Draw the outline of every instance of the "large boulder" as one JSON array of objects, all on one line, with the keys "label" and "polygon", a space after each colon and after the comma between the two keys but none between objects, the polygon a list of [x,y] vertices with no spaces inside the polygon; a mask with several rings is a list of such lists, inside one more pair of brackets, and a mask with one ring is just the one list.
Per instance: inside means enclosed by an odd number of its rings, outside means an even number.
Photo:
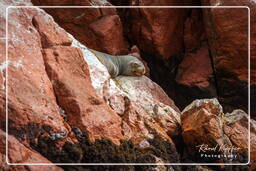
[{"label": "large boulder", "polygon": [[[4,74],[8,66],[8,129],[8,133],[16,138],[20,141],[28,146],[32,143],[35,144],[40,136],[48,137],[54,140],[58,140],[60,147],[66,142],[77,142],[73,132],[72,128],[80,127],[81,131],[88,133],[92,141],[103,137],[111,139],[115,143],[119,144],[119,139],[122,139],[121,130],[121,121],[118,115],[96,95],[96,91],[91,84],[88,68],[79,49],[70,46],[72,42],[69,38],[67,33],[54,22],[53,18],[38,8],[26,8],[20,9],[14,8],[9,13],[9,19],[8,26],[9,30],[8,55],[8,61],[4,61],[5,53],[4,46],[1,46],[1,119],[1,129],[5,129],[5,103],[6,99],[5,94],[6,87],[4,85],[6,77]],[[11,2],[5,2],[4,5],[11,5]],[[4,22],[4,15],[1,21]],[[93,107],[97,104],[97,108]],[[27,5],[32,5],[28,2]]]},{"label": "large boulder", "polygon": [[[187,146],[187,151],[193,160],[199,162],[201,161],[216,162],[247,163],[249,150],[248,149],[250,140],[251,168],[251,169],[255,168],[255,156],[256,152],[255,145],[256,141],[255,122],[254,120],[249,120],[248,115],[244,111],[240,110],[235,110],[231,113],[224,114],[222,107],[219,103],[217,99],[203,99],[201,100],[196,100],[194,101],[182,111],[181,119],[182,125],[182,134],[184,141]],[[216,157],[205,157],[205,155],[230,155],[230,154],[234,155],[233,158],[229,158],[223,157],[220,158]],[[249,140],[249,130],[250,132],[250,138]],[[249,121],[250,123],[250,129],[249,126]]]},{"label": "large boulder", "polygon": [[[56,133],[68,133],[70,128],[69,126],[65,124],[63,117],[61,115],[60,108],[57,103],[53,88],[45,70],[44,62],[41,50],[41,37],[33,25],[32,19],[36,14],[40,15],[44,15],[44,12],[31,9],[9,9],[8,33],[8,61],[4,61],[5,53],[4,46],[1,46],[0,52],[1,62],[1,86],[0,94],[1,100],[1,111],[5,111],[5,103],[6,99],[5,95],[5,91],[8,91],[8,126],[9,130],[8,133],[15,136],[19,141],[30,142],[40,134],[45,134],[52,135]],[[1,129],[5,128],[5,112],[1,112],[0,122]],[[52,32],[62,33],[65,31],[52,26]],[[8,89],[5,87],[6,79],[5,71],[8,66]],[[3,15],[0,22],[5,23],[5,18]],[[9,5],[11,3],[1,2],[5,5]],[[60,40],[59,44],[66,42]],[[45,16],[45,20],[49,18],[49,16]],[[27,5],[31,5],[29,2]]]},{"label": "large boulder", "polygon": [[[115,8],[60,8],[56,9],[51,8],[49,9],[45,8],[46,11],[53,16],[56,22],[62,27],[70,33],[78,40],[84,44],[88,47],[96,50],[101,51],[115,55],[118,54],[124,54],[128,53],[128,45],[123,35],[123,28],[119,17]],[[56,6],[95,6],[93,5],[101,6],[112,6],[108,1],[103,1],[95,0],[91,1],[87,0],[77,1],[67,0],[63,1],[39,0],[32,0],[33,5]]]}]

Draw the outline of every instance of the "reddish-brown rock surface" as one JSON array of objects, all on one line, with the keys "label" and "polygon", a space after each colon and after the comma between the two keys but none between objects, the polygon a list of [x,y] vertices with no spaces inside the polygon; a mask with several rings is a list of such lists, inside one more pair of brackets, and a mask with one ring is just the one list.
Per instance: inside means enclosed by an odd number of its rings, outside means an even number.
[{"label": "reddish-brown rock surface", "polygon": [[[182,134],[184,141],[187,146],[188,154],[192,155],[195,158],[200,161],[205,161],[205,158],[202,158],[202,153],[207,153],[206,144],[208,148],[215,147],[217,150],[210,152],[218,152],[218,154],[230,154],[231,151],[227,150],[227,147],[233,147],[233,154],[238,156],[230,161],[235,162],[248,163],[248,148],[249,144],[248,135],[250,130],[251,164],[250,169],[254,170],[255,166],[255,155],[256,151],[255,146],[256,141],[255,126],[255,121],[253,120],[249,121],[247,114],[241,110],[235,110],[231,113],[224,114],[222,107],[216,99],[203,99],[201,100],[196,100],[188,106],[182,112],[181,118],[182,126]],[[212,158],[208,161],[218,161],[218,158]],[[222,157],[222,162],[228,159],[223,158]],[[251,123],[249,128],[248,122],[252,122]],[[226,150],[222,150],[224,146]]]},{"label": "reddish-brown rock surface", "polygon": [[[31,9],[13,9],[9,15],[10,21],[8,25],[9,30],[8,55],[8,111],[9,133],[17,138],[21,141],[29,141],[40,134],[45,132],[49,134],[59,132],[68,132],[69,127],[64,124],[64,121],[60,114],[60,109],[56,102],[56,98],[53,91],[52,85],[46,73],[43,58],[41,51],[41,44],[40,37],[37,31],[34,27],[31,21],[33,16],[41,12]],[[1,126],[5,126],[5,113],[1,113]],[[5,50],[0,52],[5,54]]]},{"label": "reddish-brown rock surface", "polygon": [[[189,11],[186,9],[179,9],[171,8],[173,9],[147,8],[135,8],[129,11],[129,17],[123,21],[128,23],[124,26],[129,28],[129,35],[131,40],[145,53],[154,54],[158,57],[163,59],[167,59],[175,55],[179,55],[184,49],[183,42],[183,26],[185,19],[186,13]],[[139,1],[135,0],[131,0],[130,3],[131,6],[168,6],[191,5],[190,1],[184,1],[174,0],[170,1],[166,0],[162,1],[150,0],[145,0]]]},{"label": "reddish-brown rock surface", "polygon": [[[249,10],[245,7],[241,8],[223,8],[203,9],[204,18],[204,22],[210,47],[211,55],[213,59],[217,83],[218,95],[221,103],[225,104],[223,108],[229,111],[235,108],[240,108],[247,111],[248,109],[248,70],[248,29],[248,18]],[[250,7],[251,21],[251,54],[250,58],[251,62],[251,84],[252,92],[255,92],[256,77],[255,79],[256,71],[256,50],[255,52],[256,41],[255,37],[256,31],[255,25],[256,22],[255,17],[256,7],[255,2],[247,0],[236,0],[224,1],[210,0],[212,1],[202,0],[202,5],[221,6],[233,6],[244,5]],[[253,103],[252,110],[255,114],[255,103]],[[252,101],[255,101],[255,95],[253,95]]]},{"label": "reddish-brown rock surface", "polygon": [[201,42],[200,46],[192,52],[187,51],[183,59],[178,67],[177,74],[175,80],[177,84],[176,89],[177,92],[188,92],[186,97],[181,93],[177,93],[175,97],[179,107],[183,108],[187,106],[189,102],[193,101],[194,99],[205,98],[210,98],[217,97],[215,80],[213,71],[212,67],[212,63],[209,55],[208,46],[206,42]]},{"label": "reddish-brown rock surface", "polygon": [[[8,66],[8,124],[9,134],[14,136],[21,145],[25,145],[28,149],[33,148],[45,156],[48,156],[47,152],[48,148],[47,143],[51,142],[51,148],[59,147],[57,149],[51,149],[48,153],[66,148],[68,143],[77,143],[79,140],[75,138],[74,134],[86,133],[91,141],[95,141],[101,138],[106,138],[119,145],[119,140],[124,138],[132,141],[140,146],[145,146],[146,139],[152,139],[157,135],[168,141],[171,146],[175,146],[170,136],[179,134],[180,121],[179,116],[179,110],[159,86],[146,77],[124,78],[120,83],[112,81],[105,67],[104,72],[91,82],[91,78],[94,79],[92,72],[100,65],[100,70],[104,67],[100,62],[92,64],[88,61],[83,59],[96,60],[98,58],[79,47],[73,47],[73,41],[69,35],[52,20],[54,19],[42,10],[32,8],[11,10],[9,17],[9,26]],[[5,121],[5,95],[5,86],[1,90],[1,129],[4,129]],[[96,94],[97,87],[94,84],[98,84],[97,79],[104,80],[106,75],[106,79],[116,88],[108,88],[103,84],[103,94]],[[1,45],[1,86],[3,86],[5,78],[4,72],[6,68],[4,60],[5,48]],[[124,100],[117,101],[120,106],[124,105],[124,110],[120,110],[116,109],[112,99],[118,98],[120,95]],[[118,84],[124,87],[128,81],[133,88],[126,91],[118,88]],[[147,99],[139,100],[140,97],[133,97],[133,93],[138,94],[143,92]],[[32,158],[29,161],[38,163],[41,158],[39,156],[37,160]],[[49,159],[53,161],[62,161],[62,159],[54,158]],[[10,143],[15,143],[16,140],[9,138]],[[13,159],[17,159],[15,155],[12,155]],[[155,119],[151,119],[152,115]],[[104,84],[107,83],[105,79]]]},{"label": "reddish-brown rock surface", "polygon": [[[74,9],[70,8],[69,9],[63,8],[57,9],[44,9],[53,16],[56,22],[70,33],[78,40],[84,44],[88,47],[96,50],[101,51],[115,55],[118,54],[124,54],[128,53],[128,45],[124,38],[123,33],[123,27],[120,20],[115,8],[78,8]],[[91,1],[87,0],[77,1],[67,0],[63,1],[37,0],[32,0],[34,5],[62,6],[91,6],[95,5],[104,6],[110,6],[111,4],[106,1],[101,1],[95,0]]]},{"label": "reddish-brown rock surface", "polygon": [[[8,135],[8,154],[9,158],[8,162],[11,163],[29,163],[33,164],[34,163],[38,163],[51,164],[51,162],[45,158],[35,151],[28,148],[22,144],[16,139],[12,136]],[[55,171],[60,171],[64,170],[54,165],[45,166],[41,166],[39,167],[35,165],[19,166],[11,166],[6,163],[5,164],[6,158],[6,150],[5,146],[6,140],[5,142],[6,137],[6,133],[4,131],[0,130],[0,169],[4,171],[24,170],[37,171],[44,171],[48,170]]]},{"label": "reddish-brown rock surface", "polygon": [[210,85],[209,80],[210,77],[213,77],[213,72],[210,58],[208,52],[208,47],[206,43],[196,51],[196,53],[187,53],[179,66],[176,78],[177,83],[182,84],[188,86],[207,87]]},{"label": "reddish-brown rock surface", "polygon": [[101,99],[96,95],[96,91],[92,87],[87,65],[83,59],[83,55],[79,49],[75,47],[59,46],[61,47],[56,47],[44,49],[43,54],[45,62],[46,70],[51,81],[59,104],[64,110],[67,115],[67,121],[73,128],[76,127],[83,131],[87,131],[91,139],[94,140],[101,137],[106,137],[111,139],[118,144],[118,139],[122,139],[121,130],[121,120],[115,112],[111,110],[109,106],[104,103],[103,99]]},{"label": "reddish-brown rock surface", "polygon": [[[174,103],[167,95],[165,91],[148,77],[130,77],[122,76],[112,79],[106,69],[87,47],[113,54],[130,54],[146,60],[149,65],[151,74],[165,82],[176,82],[188,88],[180,90],[169,87],[168,92],[180,93],[187,101],[211,95],[216,96],[215,88],[220,88],[213,80],[221,77],[216,77],[212,65],[218,68],[223,67],[229,71],[238,75],[239,80],[229,76],[227,81],[231,81],[236,86],[244,77],[245,69],[243,63],[235,70],[227,65],[221,65],[215,61],[211,63],[211,54],[214,60],[226,51],[227,56],[220,56],[228,60],[241,55],[236,61],[240,63],[245,51],[243,40],[239,43],[234,35],[239,25],[243,29],[245,24],[236,25],[238,17],[231,21],[223,19],[227,11],[217,12],[217,8],[209,11],[176,9],[132,9],[132,13],[123,13],[114,9],[50,9],[46,11],[53,15],[55,20],[43,11],[38,9],[23,9],[12,9],[9,14],[9,35],[8,61],[5,61],[5,41],[0,40],[0,140],[0,158],[2,170],[63,170],[55,166],[38,167],[34,166],[8,166],[5,162],[5,115],[5,86],[6,78],[5,71],[8,66],[8,126],[9,158],[10,162],[74,162],[118,162],[129,161],[144,162],[152,161],[156,163],[171,162],[197,162],[202,160],[197,156],[196,145],[203,143],[210,145],[232,145],[240,148],[239,154],[240,158],[231,162],[247,162],[248,130],[247,126],[248,120],[247,114],[241,110],[236,110],[231,113],[224,114],[221,106],[216,99],[196,100],[181,113]],[[112,5],[105,1],[94,0],[70,1],[46,1],[34,0],[34,4],[49,5]],[[134,5],[189,5],[191,1],[138,1],[132,0],[125,2]],[[255,121],[251,120],[251,170],[255,169],[255,138]],[[5,7],[9,5],[32,5],[27,1],[20,2],[9,0],[3,0],[0,4]],[[0,14],[0,25],[4,24],[5,14]],[[212,39],[212,28],[219,39]],[[55,23],[55,21],[72,34],[70,35]],[[202,16],[207,19],[210,13],[211,19],[203,23]],[[74,166],[74,169],[83,169],[87,166]],[[159,167],[153,169],[165,170],[168,166]],[[208,168],[197,167],[196,170],[208,170]],[[4,35],[5,30],[0,28],[0,35]],[[213,161],[226,162],[225,158]],[[64,169],[72,169],[72,167],[60,166]],[[142,169],[136,166],[130,166],[136,170]],[[230,23],[234,30],[225,26]],[[199,97],[194,96],[199,92],[203,92]],[[243,32],[236,37],[243,38]],[[181,168],[173,166],[174,171]],[[128,17],[129,22],[125,22],[124,18]],[[194,87],[200,90],[192,92]],[[145,150],[138,153],[139,148]],[[209,23],[215,26],[209,28]],[[242,94],[236,94],[239,99]],[[129,52],[127,48],[133,46]],[[226,46],[227,41],[232,43]],[[252,60],[255,55],[252,51]],[[210,42],[208,48],[207,38]],[[191,166],[184,169],[190,170]],[[208,34],[205,34],[205,26]]]}]

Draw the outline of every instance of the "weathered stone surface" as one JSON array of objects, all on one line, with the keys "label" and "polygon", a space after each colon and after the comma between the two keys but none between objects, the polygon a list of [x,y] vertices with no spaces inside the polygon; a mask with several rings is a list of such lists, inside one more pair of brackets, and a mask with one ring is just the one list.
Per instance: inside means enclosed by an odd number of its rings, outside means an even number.
[{"label": "weathered stone surface", "polygon": [[[239,108],[247,111],[248,101],[248,35],[248,10],[245,6],[244,8],[221,8],[203,9],[204,22],[210,47],[211,55],[213,59],[216,74],[218,90],[221,104],[222,103],[225,110],[230,112],[235,109]],[[238,6],[244,5],[249,7],[251,14],[251,47],[256,46],[256,41],[255,37],[256,33],[256,20],[255,18],[256,6],[255,2],[248,0],[232,0],[228,1],[220,0],[222,1],[212,0],[202,0],[202,5],[219,6]],[[255,92],[256,77],[255,79],[256,71],[256,49],[251,48],[251,83],[252,92]],[[251,106],[253,113],[255,110],[255,103]],[[254,93],[252,101],[255,101],[255,97]]]},{"label": "weathered stone surface", "polygon": [[8,162],[11,163],[42,163],[49,164],[49,166],[41,166],[39,167],[34,165],[22,166],[12,166],[8,165],[5,161],[6,161],[6,133],[0,129],[0,169],[4,171],[6,170],[13,171],[17,170],[32,171],[46,171],[50,170],[55,171],[60,171],[64,170],[54,165],[50,165],[51,163],[50,161],[45,158],[35,151],[32,150],[28,148],[22,144],[16,139],[13,136],[9,135],[8,138]]},{"label": "weathered stone surface", "polygon": [[[118,145],[120,139],[129,140],[143,149],[156,145],[154,141],[158,136],[169,144],[167,150],[173,152],[174,161],[179,161],[174,142],[179,149],[183,145],[172,140],[182,135],[186,145],[186,150],[193,157],[191,161],[199,159],[195,156],[198,143],[208,143],[212,145],[232,145],[240,148],[239,154],[245,154],[240,159],[232,162],[246,162],[248,121],[245,113],[240,110],[224,115],[221,107],[216,100],[200,100],[196,101],[186,108],[181,115],[179,110],[172,101],[159,86],[147,77],[128,77],[120,76],[112,80],[106,69],[90,51],[57,25],[43,10],[28,9],[16,10],[9,13],[13,20],[9,20],[10,36],[9,58],[8,62],[4,61],[5,53],[4,41],[0,41],[0,114],[1,128],[5,128],[5,84],[6,78],[5,73],[7,65],[9,69],[9,112],[11,116],[9,120],[10,148],[12,162],[50,162],[31,148],[38,150],[52,161],[56,161],[52,157],[60,155],[64,157],[63,161],[81,161],[86,155],[86,151],[82,151],[80,144],[88,134],[91,141],[106,138]],[[191,15],[186,19],[187,10],[160,10],[153,14],[156,9],[134,9],[135,12],[141,12],[141,18],[133,25],[141,29],[144,41],[139,43],[139,48],[131,48],[130,54],[140,58],[140,49],[143,53],[151,53],[155,56],[159,56],[161,61],[181,52],[185,52],[185,57],[178,70],[177,82],[189,86],[196,86],[203,89],[211,85],[209,80],[212,76],[211,64],[209,59],[208,48],[204,43],[205,39],[200,10],[191,10]],[[55,18],[64,27],[87,45],[95,46],[99,50],[114,54],[124,53],[128,54],[127,46],[123,37],[122,26],[115,9],[98,9],[70,9],[48,10]],[[31,170],[49,170],[60,169],[54,166],[44,167],[36,167],[32,166],[12,168],[4,164],[4,141],[0,141],[0,154],[1,167],[6,170],[24,169]],[[59,5],[111,5],[106,1],[78,1],[74,2],[69,0],[52,2],[48,1],[37,1],[37,2]],[[255,121],[251,120],[251,126],[252,164],[251,168],[255,169],[255,126]],[[130,0],[132,4],[159,5],[156,1],[140,1]],[[163,1],[159,4],[184,4],[180,1]],[[156,157],[156,162],[161,163],[167,159]],[[156,71],[167,69],[159,65]],[[96,142],[104,143],[113,144],[105,140]],[[0,17],[0,24],[4,23],[4,17]],[[91,142],[82,142],[89,146],[93,146]],[[208,170],[198,166],[197,170]],[[173,72],[173,68],[169,68],[168,73]],[[163,170],[168,167],[157,167]],[[184,23],[184,32],[177,32],[183,29]],[[221,163],[226,160],[216,160]],[[51,153],[50,157],[45,152]],[[134,13],[135,18],[138,13]],[[37,146],[39,141],[41,146]],[[5,31],[0,29],[1,33]],[[164,79],[170,76],[166,75]]]},{"label": "weathered stone surface", "polygon": [[223,130],[223,120],[221,119],[223,114],[222,108],[216,99],[211,100],[205,99],[207,100],[196,100],[194,101],[182,111],[181,119],[182,123],[182,135],[185,143],[187,144],[189,153],[195,155],[192,157],[200,158],[199,154],[197,154],[199,145],[205,144],[211,147],[215,147],[217,145],[221,146],[222,145],[226,145],[230,146],[231,144],[228,138],[224,135]]},{"label": "weathered stone surface", "polygon": [[[224,114],[222,108],[219,103],[216,99],[204,99],[200,100],[196,100],[188,106],[182,111],[181,119],[182,125],[182,134],[184,141],[187,146],[189,154],[193,156],[193,158],[199,161],[206,161],[206,159],[199,156],[203,153],[210,154],[214,152],[205,150],[207,151],[202,150],[201,145],[206,145],[209,147],[216,147],[217,154],[231,154],[227,151],[220,151],[218,150],[224,147],[233,147],[233,154],[238,156],[236,159],[230,160],[235,163],[237,162],[246,163],[248,162],[247,154],[248,156],[248,131],[251,131],[251,160],[252,164],[251,169],[255,167],[255,139],[256,141],[255,132],[255,120],[250,121],[251,125],[250,130],[248,128],[248,117],[246,113],[241,110],[236,110],[231,113]],[[209,161],[221,161],[223,162],[228,161],[224,158],[218,160],[213,158]]]},{"label": "weathered stone surface", "polygon": [[112,109],[116,111],[122,119],[122,126],[123,134],[126,139],[131,139],[133,142],[138,143],[148,138],[153,138],[155,134],[160,135],[172,143],[172,141],[169,136],[177,135],[180,130],[180,112],[173,102],[158,85],[153,82],[148,78],[144,76],[138,77],[119,76],[115,79],[111,79],[107,70],[87,48],[75,40],[73,40],[73,46],[79,47],[83,52],[85,60],[88,64],[93,87],[96,89],[98,95],[100,95]]},{"label": "weathered stone surface", "polygon": [[[185,20],[186,14],[189,11],[186,9],[177,9],[173,8],[169,9],[140,8],[136,9],[129,9],[129,17],[123,22],[127,22],[126,27],[130,27],[129,29],[130,37],[141,50],[149,54],[153,54],[157,57],[164,59],[167,59],[175,55],[179,55],[184,49],[183,42],[183,26]],[[139,1],[135,0],[131,0],[129,5],[136,6],[155,6],[153,5],[162,6],[189,5],[193,4],[189,1],[182,1],[174,0],[170,1],[166,0],[162,1],[150,0],[145,0]]]},{"label": "weathered stone surface", "polygon": [[200,47],[202,42],[206,40],[207,40],[205,33],[205,31],[203,21],[203,17],[201,9],[191,9],[190,15],[187,17],[184,23],[184,44],[185,50],[186,52],[190,52]]},{"label": "weathered stone surface", "polygon": [[[87,132],[92,140],[104,137],[108,138],[117,143],[122,139],[121,130],[121,121],[118,115],[96,95],[95,91],[91,85],[87,66],[79,49],[68,46],[72,43],[66,32],[57,25],[50,16],[43,11],[36,8],[20,9],[11,10],[9,14],[9,32],[8,61],[4,61],[5,53],[4,41],[1,41],[0,53],[1,65],[1,85],[0,112],[1,129],[5,128],[5,92],[6,88],[4,85],[6,77],[5,72],[8,66],[8,113],[9,133],[28,148],[36,145],[39,136],[48,137],[56,142],[57,148],[62,148],[62,145],[67,142],[78,142],[74,136],[71,127],[81,126],[82,131]],[[39,156],[37,160],[33,159],[35,163],[41,162]],[[5,5],[11,5],[10,2]],[[4,17],[1,22],[5,19]]]},{"label": "weathered stone surface", "polygon": [[65,46],[71,45],[72,41],[68,38],[68,34],[61,28],[55,23],[51,17],[46,18],[44,15],[35,15],[34,17],[33,15],[32,22],[33,26],[36,28],[40,36],[42,47],[42,48],[46,48],[59,45],[67,45]]},{"label": "weathered stone surface", "polygon": [[99,138],[104,137],[109,138],[118,144],[118,140],[122,138],[121,133],[121,121],[119,117],[109,106],[104,103],[103,99],[101,99],[96,95],[96,91],[92,87],[88,69],[87,65],[83,59],[83,55],[79,49],[75,47],[60,46],[46,49],[45,48],[43,54],[47,73],[53,85],[54,90],[59,104],[65,111],[67,115],[67,121],[72,127],[76,127],[88,133],[92,141]]},{"label": "weathered stone surface", "polygon": [[[128,54],[128,45],[123,35],[123,30],[121,22],[119,17],[117,14],[116,9],[112,8],[78,8],[74,9],[70,8],[68,9],[62,8],[64,9],[45,9],[48,13],[52,15],[57,23],[66,30],[70,33],[78,40],[84,44],[89,48],[108,53],[115,55],[118,54]],[[44,1],[38,0],[32,0],[33,4],[38,5],[54,5],[63,6],[67,5],[72,6],[91,6],[95,5],[104,6],[110,6],[110,3],[106,1],[93,0],[93,1],[86,0],[78,1],[67,0],[63,1],[52,1],[48,0]]]},{"label": "weathered stone surface", "polygon": [[[61,116],[59,107],[56,102],[55,96],[49,79],[46,73],[43,59],[41,51],[41,43],[39,34],[32,24],[32,18],[36,15],[45,15],[40,11],[29,9],[10,9],[8,26],[9,30],[8,57],[8,61],[3,61],[2,66],[3,66],[2,71],[5,71],[6,67],[8,67],[8,110],[9,134],[13,135],[21,141],[29,142],[42,133],[50,134],[62,132],[69,133],[69,126],[65,125],[63,118]],[[0,121],[1,123],[1,127],[5,127],[5,112],[1,113]],[[2,87],[1,92],[1,98],[5,103],[5,87]],[[1,56],[5,57],[5,50],[1,49]],[[1,106],[1,111],[5,111],[5,106]],[[51,17],[45,16],[45,20]],[[2,78],[6,78],[2,74]]]},{"label": "weathered stone surface", "polygon": [[213,72],[210,58],[208,52],[208,47],[206,43],[202,46],[195,52],[197,53],[187,53],[179,66],[176,78],[177,83],[187,86],[206,87],[210,86],[209,79],[213,76]]},{"label": "weathered stone surface", "polygon": [[224,120],[225,124],[223,129],[225,134],[229,137],[230,140],[235,146],[240,147],[242,152],[247,153],[248,153],[248,139],[249,135],[248,131],[250,131],[250,150],[251,158],[250,165],[252,170],[256,169],[256,124],[255,120],[251,119],[250,122],[250,129],[248,130],[249,127],[248,122],[248,116],[244,111],[240,110],[235,110],[231,113],[229,113],[225,115]]},{"label": "weathered stone surface", "polygon": [[[184,57],[181,63],[179,64],[175,81],[177,85],[175,90],[177,91],[176,96],[177,105],[182,109],[192,102],[194,99],[207,98],[212,98],[217,97],[216,86],[214,75],[212,67],[212,63],[208,51],[208,46],[206,42],[204,42],[193,52],[186,52]],[[186,93],[186,96],[183,94]]]}]

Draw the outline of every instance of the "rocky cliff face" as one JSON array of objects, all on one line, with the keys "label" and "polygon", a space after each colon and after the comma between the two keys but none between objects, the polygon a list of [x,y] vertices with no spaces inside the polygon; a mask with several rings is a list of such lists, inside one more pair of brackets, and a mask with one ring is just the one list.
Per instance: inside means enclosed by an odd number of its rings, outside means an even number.
[{"label": "rocky cliff face", "polygon": [[[234,11],[229,15],[235,19],[228,21],[222,16],[227,14],[226,10],[174,9],[117,9],[113,8],[55,9],[42,9],[30,7],[24,8],[10,8],[7,22],[5,13],[1,13],[0,25],[8,24],[8,44],[4,38],[0,40],[0,143],[0,170],[98,170],[103,168],[96,166],[92,167],[84,166],[10,166],[5,161],[6,157],[9,163],[144,163],[214,162],[243,163],[248,162],[248,145],[250,140],[251,150],[251,162],[249,166],[234,166],[233,169],[255,169],[256,151],[256,125],[254,120],[250,120],[247,114],[246,76],[247,76],[246,61],[247,48],[246,43],[245,19],[239,19]],[[149,64],[150,75],[139,77],[118,76],[115,80],[111,78],[106,68],[88,48],[94,49],[112,54],[131,54]],[[18,2],[10,0],[2,0],[1,11],[11,5],[17,6],[50,5],[111,5],[108,1],[85,0],[77,2],[69,1],[41,1],[35,0]],[[237,158],[233,159],[204,158],[199,150],[206,144],[217,148],[234,147]],[[218,170],[224,167],[186,167],[157,165],[159,166],[122,166],[123,170]],[[200,2],[163,1],[159,4],[155,1],[132,1],[126,2],[110,1],[115,5],[116,3],[132,5],[200,5]],[[255,3],[244,0],[239,3],[248,3],[253,10]],[[203,1],[202,4],[216,5],[214,1]],[[252,73],[254,73],[254,52],[252,52]],[[254,93],[254,75],[252,74],[251,88]],[[121,169],[114,166],[104,166],[104,169]],[[6,30],[1,26],[0,35],[5,36]],[[181,112],[175,104],[186,108]],[[230,151],[222,150],[221,154],[229,154]],[[234,1],[227,5],[238,5]],[[251,30],[254,36],[254,24]],[[239,31],[238,38],[234,35]],[[246,13],[242,10],[243,18]]]}]

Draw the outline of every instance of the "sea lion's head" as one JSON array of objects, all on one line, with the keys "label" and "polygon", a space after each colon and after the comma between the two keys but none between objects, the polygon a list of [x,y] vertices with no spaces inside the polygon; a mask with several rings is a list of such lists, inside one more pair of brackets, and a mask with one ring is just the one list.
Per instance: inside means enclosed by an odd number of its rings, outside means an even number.
[{"label": "sea lion's head", "polygon": [[137,59],[135,59],[131,61],[130,60],[129,66],[128,66],[131,73],[129,73],[133,76],[141,76],[145,74],[146,70],[144,65],[141,61],[136,58]]}]

